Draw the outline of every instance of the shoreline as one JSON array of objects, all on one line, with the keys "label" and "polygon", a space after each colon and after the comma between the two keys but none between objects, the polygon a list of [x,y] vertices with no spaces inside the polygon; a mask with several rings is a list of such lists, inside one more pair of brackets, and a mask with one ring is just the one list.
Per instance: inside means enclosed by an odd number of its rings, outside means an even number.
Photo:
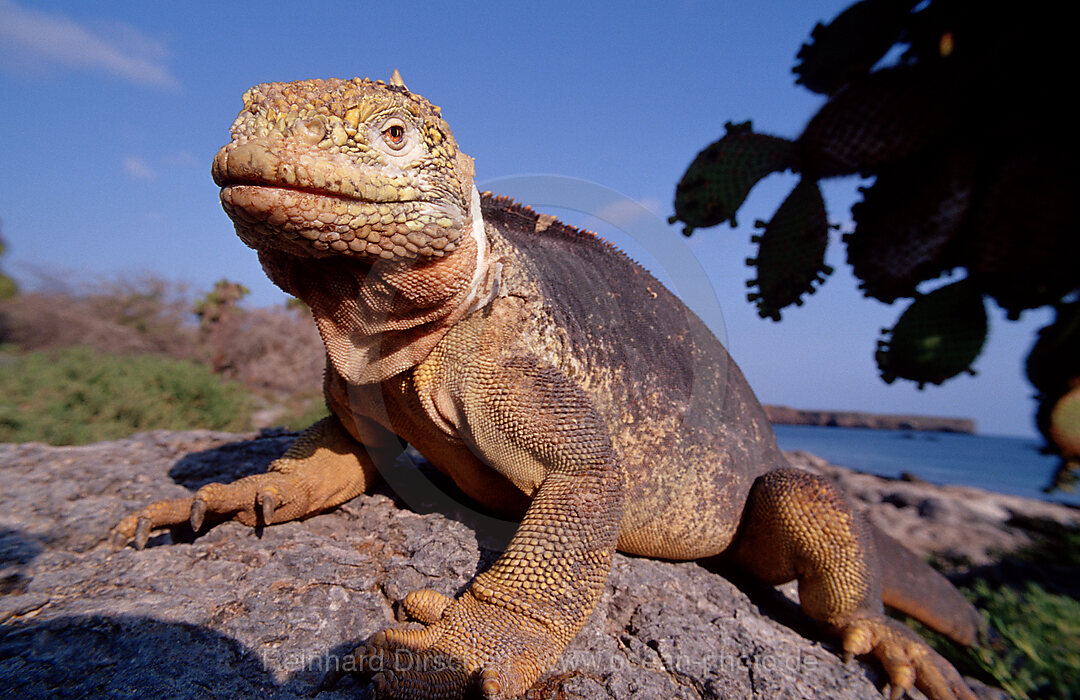
[{"label": "shoreline", "polygon": [[778,425],[805,425],[827,427],[859,428],[881,430],[897,430],[970,434],[976,434],[976,425],[974,420],[969,418],[955,417],[895,414],[879,414],[856,411],[797,409],[786,406],[777,405],[763,405],[771,423]]}]

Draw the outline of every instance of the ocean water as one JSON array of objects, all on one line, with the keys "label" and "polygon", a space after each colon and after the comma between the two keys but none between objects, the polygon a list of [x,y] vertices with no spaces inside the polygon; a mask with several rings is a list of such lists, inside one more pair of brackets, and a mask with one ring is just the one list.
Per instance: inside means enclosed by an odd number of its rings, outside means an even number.
[{"label": "ocean water", "polygon": [[932,483],[973,486],[1003,493],[1080,506],[1080,493],[1057,491],[1047,494],[1040,489],[1048,483],[1058,463],[1057,457],[1040,454],[1040,439],[959,434],[790,425],[776,425],[775,430],[781,449],[807,451],[838,465],[883,476],[896,477],[905,471]]}]

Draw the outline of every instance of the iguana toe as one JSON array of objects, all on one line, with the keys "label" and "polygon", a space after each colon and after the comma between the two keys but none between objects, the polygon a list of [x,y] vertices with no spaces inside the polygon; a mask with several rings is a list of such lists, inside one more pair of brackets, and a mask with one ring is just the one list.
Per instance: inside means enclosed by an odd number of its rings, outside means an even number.
[{"label": "iguana toe", "polygon": [[420,629],[400,628],[389,628],[378,633],[371,639],[371,644],[377,647],[399,647],[416,651],[421,651],[428,648],[437,640],[437,636],[433,633],[431,626]]},{"label": "iguana toe", "polygon": [[373,674],[371,678],[376,697],[400,700],[457,700],[465,696],[470,688],[469,677],[461,662],[444,653],[434,650],[415,650],[398,647],[379,646],[375,639],[386,641],[380,632],[366,645],[355,650],[352,655],[355,668],[360,672]]},{"label": "iguana toe", "polygon": [[880,661],[890,680],[889,699],[896,700],[903,697],[912,687],[916,687],[932,700],[976,700],[976,697],[952,665],[932,649],[914,632],[897,621],[881,616],[856,618],[844,627],[842,634],[845,657],[851,654],[873,654]]},{"label": "iguana toe", "polygon": [[408,617],[430,626],[441,619],[448,605],[452,603],[454,599],[430,589],[424,589],[410,592],[401,603]]},{"label": "iguana toe", "polygon": [[128,542],[132,542],[137,549],[143,549],[147,543],[150,535],[154,529],[183,523],[187,518],[191,502],[190,498],[176,498],[156,501],[125,517],[114,527],[109,536],[110,543],[116,549],[122,549]]},{"label": "iguana toe", "polygon": [[468,591],[456,600],[433,591],[421,590],[408,595],[403,605],[410,616],[434,621],[421,628],[392,628],[375,633],[366,644],[353,652],[351,665],[362,673],[372,674],[378,697],[411,700],[434,698],[459,698],[479,689],[487,699],[514,697],[526,691],[563,648],[546,627],[533,618],[494,604],[483,602]]},{"label": "iguana toe", "polygon": [[151,530],[151,522],[149,518],[143,517],[138,518],[134,536],[134,544],[137,550],[143,550],[149,538]]}]

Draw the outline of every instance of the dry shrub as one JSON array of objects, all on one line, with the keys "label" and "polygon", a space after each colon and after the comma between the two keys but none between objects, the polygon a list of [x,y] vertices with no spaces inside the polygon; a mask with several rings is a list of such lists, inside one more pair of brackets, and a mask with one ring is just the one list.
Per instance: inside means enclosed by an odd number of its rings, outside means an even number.
[{"label": "dry shrub", "polygon": [[233,379],[261,392],[283,393],[288,395],[309,394],[320,389],[326,355],[314,324],[308,313],[279,307],[271,308],[241,309],[239,313],[229,315],[202,332],[201,360],[208,363],[225,378]]},{"label": "dry shrub", "polygon": [[24,293],[0,304],[0,342],[14,344],[24,351],[48,350],[79,345],[116,353],[131,354],[146,353],[188,358],[193,354],[197,336],[183,288],[156,278],[144,278],[133,282],[117,282],[96,286],[81,292],[53,290]]}]

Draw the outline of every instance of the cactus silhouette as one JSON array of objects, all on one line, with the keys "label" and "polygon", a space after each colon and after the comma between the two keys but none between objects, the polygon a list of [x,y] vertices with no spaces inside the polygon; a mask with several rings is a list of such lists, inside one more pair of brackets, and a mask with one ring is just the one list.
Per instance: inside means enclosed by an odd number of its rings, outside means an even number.
[{"label": "cactus silhouette", "polygon": [[[1027,361],[1028,375],[1038,392],[1037,423],[1051,450],[1063,457],[1053,486],[1069,487],[1080,468],[1080,246],[1074,202],[1080,187],[1080,140],[1062,101],[1071,42],[1061,4],[1043,0],[1011,5],[960,0],[862,0],[815,30],[797,54],[796,83],[829,97],[795,140],[753,132],[751,122],[727,125],[725,135],[694,158],[676,189],[672,222],[683,221],[685,234],[727,221],[734,227],[737,211],[756,182],[775,172],[792,171],[801,179],[768,222],[758,223],[758,254],[747,261],[757,272],[748,295],[762,317],[780,320],[780,310],[803,301],[827,275],[828,219],[818,180],[857,174],[869,180],[852,210],[853,228],[842,236],[850,266],[864,295],[886,303],[914,298],[874,353],[883,379],[936,384],[971,370],[987,335],[986,299],[992,300],[1014,321],[1026,310],[1046,306],[1057,308],[1058,320],[1043,330]],[[936,280],[949,272],[958,279],[931,290]]]}]

